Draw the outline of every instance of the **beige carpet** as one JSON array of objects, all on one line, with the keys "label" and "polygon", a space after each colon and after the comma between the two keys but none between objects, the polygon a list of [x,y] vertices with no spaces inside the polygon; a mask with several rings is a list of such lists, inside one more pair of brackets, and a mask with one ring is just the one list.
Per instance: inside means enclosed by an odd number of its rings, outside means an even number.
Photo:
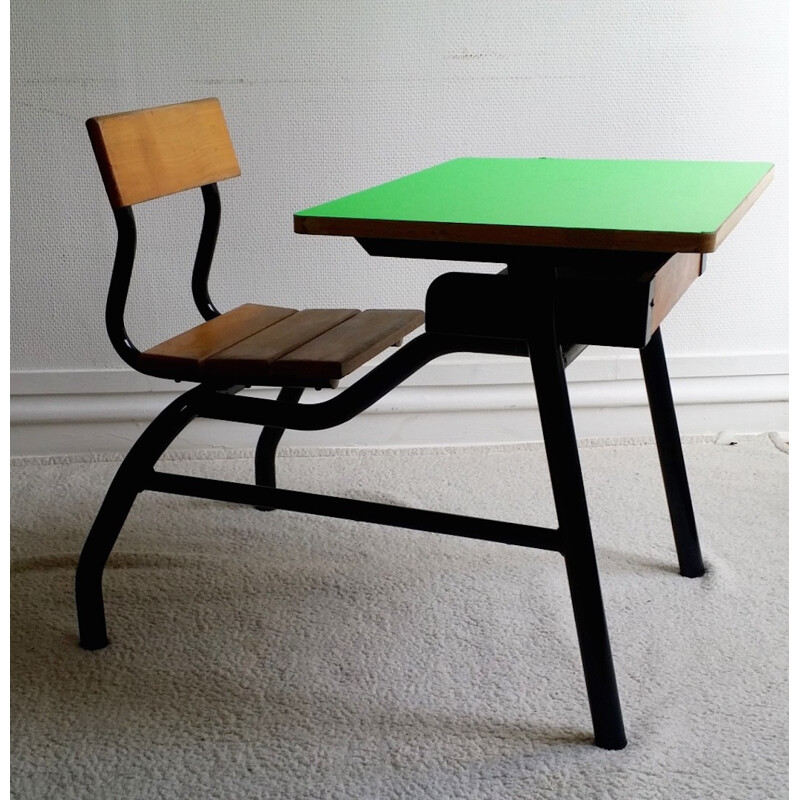
[{"label": "beige carpet", "polygon": [[[621,800],[700,798],[759,800],[788,797],[787,587],[788,579],[788,455],[766,436],[727,445],[691,440],[684,447],[709,574],[693,581],[678,576],[655,448],[650,444],[585,445],[581,452],[629,744],[619,753],[594,748],[563,564],[558,554],[371,525],[152,494],[139,496],[104,578],[111,647],[91,654],[78,648],[71,592],[77,554],[117,464],[110,461],[17,461],[12,465],[11,784],[13,798],[198,798],[611,798]],[[542,448],[533,445],[454,449],[285,453],[277,465],[282,486],[548,525],[555,521]],[[250,481],[248,454],[168,460],[165,469]]]}]

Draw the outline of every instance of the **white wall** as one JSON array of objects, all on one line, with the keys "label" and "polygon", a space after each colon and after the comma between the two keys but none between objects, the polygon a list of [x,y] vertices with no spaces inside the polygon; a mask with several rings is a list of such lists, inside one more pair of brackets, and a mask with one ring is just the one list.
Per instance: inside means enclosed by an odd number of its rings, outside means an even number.
[{"label": "white wall", "polygon": [[[727,420],[738,428],[785,427],[788,334],[787,91],[787,3],[776,0],[551,0],[547,2],[452,0],[133,0],[11,1],[11,320],[12,422],[58,423],[58,408],[71,403],[78,422],[92,422],[78,413],[102,396],[154,391],[153,381],[132,382],[105,338],[103,308],[114,244],[114,226],[82,123],[91,115],[208,96],[221,98],[244,175],[222,186],[223,221],[211,294],[223,309],[247,300],[289,305],[422,306],[428,280],[451,264],[372,259],[350,240],[293,235],[292,211],[460,155],[761,160],[777,164],[774,183],[709,262],[707,272],[668,319],[663,332],[679,379],[697,377],[756,381],[771,375],[770,410]],[[199,197],[181,202],[167,224],[160,217],[175,201],[161,200],[140,209],[142,267],[134,282],[128,329],[144,347],[198,321],[187,294],[177,312],[172,301],[187,286],[200,213]],[[598,368],[612,380],[629,371],[630,352],[596,349],[589,367],[573,366],[574,380],[590,382]],[[469,377],[490,388],[516,380],[516,364],[499,378],[495,361],[480,359],[469,364]],[[445,372],[429,371],[423,385],[443,385]],[[452,373],[451,396],[468,375]],[[724,427],[711,416],[700,427]]]}]

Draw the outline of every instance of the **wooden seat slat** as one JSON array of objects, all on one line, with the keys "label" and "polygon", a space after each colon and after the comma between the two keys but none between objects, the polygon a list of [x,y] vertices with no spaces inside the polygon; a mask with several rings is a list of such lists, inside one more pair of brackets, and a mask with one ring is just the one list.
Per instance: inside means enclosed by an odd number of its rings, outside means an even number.
[{"label": "wooden seat slat", "polygon": [[200,367],[203,377],[216,379],[227,376],[247,375],[251,378],[262,376],[266,381],[272,363],[359,313],[352,309],[308,309],[299,312],[216,353],[205,360]]},{"label": "wooden seat slat", "polygon": [[353,371],[390,346],[398,344],[403,337],[424,323],[424,313],[417,310],[367,310],[350,318],[323,334],[282,357],[272,365],[272,373],[276,376],[303,375],[308,378],[338,380]]},{"label": "wooden seat slat", "polygon": [[[139,363],[143,372],[190,380],[186,371],[197,377],[200,364],[209,357],[297,313],[295,309],[249,304],[244,304],[230,311],[167,340],[141,353],[139,357]],[[173,375],[173,370],[179,370],[180,374]]]}]

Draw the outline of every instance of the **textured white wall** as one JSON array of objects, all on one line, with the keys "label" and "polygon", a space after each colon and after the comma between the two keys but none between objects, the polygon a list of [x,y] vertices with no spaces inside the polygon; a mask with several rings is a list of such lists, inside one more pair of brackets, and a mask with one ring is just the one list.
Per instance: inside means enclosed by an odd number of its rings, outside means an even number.
[{"label": "textured white wall", "polygon": [[[787,3],[774,0],[575,0],[479,2],[475,0],[92,0],[11,0],[11,368],[16,371],[119,368],[120,363],[105,339],[103,308],[114,244],[114,226],[82,123],[91,115],[208,96],[222,99],[244,176],[222,185],[223,221],[211,294],[223,309],[247,300],[293,305],[422,306],[427,280],[450,265],[370,259],[353,241],[293,235],[292,211],[460,155],[761,160],[776,162],[776,179],[710,263],[708,271],[664,325],[671,354],[778,354],[788,349],[787,92]],[[170,299],[187,285],[201,208],[199,193],[193,201],[178,202],[175,218],[160,219],[174,201],[162,200],[141,208],[143,268],[134,281],[129,330],[144,347],[197,321],[187,294],[177,314]]]}]

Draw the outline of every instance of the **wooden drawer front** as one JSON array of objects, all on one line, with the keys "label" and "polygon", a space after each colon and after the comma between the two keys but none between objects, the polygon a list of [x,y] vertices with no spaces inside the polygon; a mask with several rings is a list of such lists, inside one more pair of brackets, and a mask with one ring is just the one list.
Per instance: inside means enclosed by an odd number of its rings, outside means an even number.
[{"label": "wooden drawer front", "polygon": [[[640,271],[628,271],[621,277],[611,272],[592,272],[587,269],[566,269],[560,272],[557,285],[556,314],[559,337],[562,342],[642,348],[679,298],[701,271],[701,254],[666,254]],[[525,300],[525,287],[503,272],[495,275],[452,272],[439,276],[430,286],[426,299],[426,328],[429,332],[511,339],[526,339],[525,319],[531,312]]]},{"label": "wooden drawer front", "polygon": [[691,253],[680,253],[674,255],[656,274],[652,283],[653,295],[651,299],[652,310],[649,329],[650,336],[659,327],[669,312],[693,281],[701,274],[703,267],[701,254]]}]

